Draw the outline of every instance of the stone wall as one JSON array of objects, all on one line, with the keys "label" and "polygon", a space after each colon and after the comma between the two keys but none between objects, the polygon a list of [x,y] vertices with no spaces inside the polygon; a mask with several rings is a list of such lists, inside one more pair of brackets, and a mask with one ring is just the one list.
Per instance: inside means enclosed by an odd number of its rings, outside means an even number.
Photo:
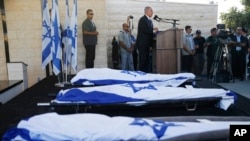
[{"label": "stone wall", "polygon": [[[95,67],[112,67],[111,52],[111,41],[114,35],[115,37],[121,29],[122,23],[126,21],[128,15],[133,15],[134,17],[133,21],[134,27],[133,34],[137,35],[137,26],[139,18],[144,15],[144,6],[151,6],[153,9],[155,14],[163,18],[176,19],[180,20],[178,28],[183,28],[187,25],[191,25],[194,31],[199,28],[205,36],[209,35],[210,28],[215,27],[217,20],[217,13],[218,9],[217,5],[190,4],[163,2],[158,2],[142,0],[78,0],[78,70],[84,69],[85,64],[85,50],[82,43],[82,38],[81,23],[86,17],[86,10],[90,8],[94,10],[94,21],[96,24],[99,34],[98,39],[98,43],[96,51]],[[41,8],[41,0],[5,0],[5,5],[8,34],[10,58],[10,61],[21,61],[28,64],[28,76],[29,86],[33,85],[40,79],[45,78],[45,71],[41,67],[41,40],[42,28],[41,23],[42,19]],[[5,60],[3,38],[2,31],[0,34],[0,62],[1,66],[5,66]],[[64,24],[65,8],[65,0],[59,0],[60,21],[62,25]],[[161,30],[164,30],[172,27],[172,25],[168,23],[158,23],[154,21],[154,25]],[[0,69],[0,73],[6,73],[6,67]],[[72,1],[70,0],[70,6],[72,6]],[[49,5],[51,8],[51,1],[49,1]],[[2,78],[6,75],[1,75],[1,80]]]},{"label": "stone wall", "polygon": [[5,50],[4,41],[3,28],[2,23],[2,19],[6,18],[4,16],[3,18],[0,14],[0,23],[1,21],[0,26],[0,67],[1,65],[0,70],[0,80],[5,80],[9,79],[7,77],[7,67],[6,63]]},{"label": "stone wall", "polygon": [[[117,36],[120,29],[122,29],[122,23],[127,21],[126,20],[129,15],[133,15],[134,18],[133,21],[134,28],[133,33],[135,36],[137,33],[138,21],[144,14],[144,7],[151,6],[153,10],[155,15],[158,15],[158,17],[170,19],[179,19],[179,25],[176,27],[183,29],[187,25],[191,25],[194,33],[197,29],[201,30],[203,35],[206,37],[210,34],[210,29],[216,26],[217,22],[217,17],[218,7],[217,5],[197,4],[179,3],[163,2],[144,0],[124,0],[120,1],[114,0],[107,0],[107,17],[108,25],[107,27],[109,31],[107,35],[108,39],[107,44],[109,55],[109,60],[111,60],[111,41],[113,36]],[[158,22],[154,21],[154,26],[159,28],[159,30],[165,30],[173,27],[171,23]],[[111,63],[108,64],[111,66]]]},{"label": "stone wall", "polygon": [[[45,77],[45,71],[41,67],[41,49],[42,51],[41,42],[42,28],[41,23],[42,19],[41,6],[41,0],[5,0],[5,6],[7,21],[8,35],[9,41],[10,61],[14,62],[17,61],[21,61],[28,64],[28,70],[29,86],[33,85],[39,80]],[[99,39],[96,51],[95,67],[107,67],[107,62],[106,31],[106,15],[105,11],[106,7],[106,0],[95,0],[94,2],[89,0],[78,0],[78,65],[78,70],[84,69],[85,54],[85,50],[82,43],[82,38],[81,25],[82,21],[86,18],[86,10],[90,8],[94,10],[95,15],[93,20],[96,22],[97,28],[99,32]],[[64,24],[65,12],[65,1],[59,0],[59,6],[60,20],[62,25]],[[72,9],[73,1],[70,0],[70,13]],[[51,1],[47,1],[49,2],[49,7],[51,7]]]}]

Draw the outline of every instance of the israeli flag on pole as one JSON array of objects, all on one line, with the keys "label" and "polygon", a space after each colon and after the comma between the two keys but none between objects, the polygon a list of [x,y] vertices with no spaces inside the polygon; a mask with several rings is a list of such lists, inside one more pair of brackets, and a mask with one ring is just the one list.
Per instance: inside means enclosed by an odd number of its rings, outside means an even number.
[{"label": "israeli flag on pole", "polygon": [[67,70],[68,65],[71,63],[71,52],[72,40],[71,42],[72,31],[70,29],[70,23],[69,8],[68,0],[66,0],[66,5],[65,20],[63,34],[62,41],[64,45],[64,60],[63,58],[64,66],[64,70]]},{"label": "israeli flag on pole", "polygon": [[70,28],[73,34],[72,35],[72,51],[71,49],[72,53],[71,51],[72,55],[72,63],[71,61],[72,65],[71,63],[73,70],[74,68],[75,73],[77,70],[77,26],[78,28],[77,21],[77,0],[74,0],[73,10],[72,12],[71,21]]},{"label": "israeli flag on pole", "polygon": [[53,0],[52,3],[52,26],[51,30],[52,42],[53,62],[53,71],[55,75],[57,75],[61,72],[61,68],[62,50],[61,38],[60,23],[59,17],[58,4],[58,0]]},{"label": "israeli flag on pole", "polygon": [[42,24],[42,67],[44,70],[48,63],[49,64],[52,59],[52,53],[51,49],[52,45],[51,32],[51,28],[50,17],[49,13],[48,4],[47,0],[43,0],[42,7],[43,11]]}]

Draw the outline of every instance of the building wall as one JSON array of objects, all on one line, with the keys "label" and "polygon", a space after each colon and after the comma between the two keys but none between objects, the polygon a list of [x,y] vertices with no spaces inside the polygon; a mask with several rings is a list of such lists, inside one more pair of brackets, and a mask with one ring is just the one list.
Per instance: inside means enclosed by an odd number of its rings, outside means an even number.
[{"label": "building wall", "polygon": [[[111,62],[111,47],[112,49],[111,41],[113,36],[117,36],[123,22],[126,22],[127,16],[132,15],[134,16],[133,22],[134,26],[133,34],[135,34],[136,36],[138,20],[144,13],[143,11],[145,6],[151,6],[153,9],[155,14],[163,18],[172,18],[180,20],[178,28],[184,28],[187,24],[192,26],[193,30],[200,29],[205,35],[209,35],[209,30],[217,24],[217,12],[218,8],[217,5],[188,4],[178,3],[157,2],[141,0],[78,0],[78,70],[84,69],[85,64],[85,50],[82,43],[82,38],[81,23],[86,17],[86,10],[90,8],[94,10],[94,23],[95,21],[99,33],[97,46],[96,50],[95,67],[112,67]],[[5,5],[8,34],[10,54],[10,61],[21,61],[28,64],[28,72],[29,86],[36,84],[37,80],[45,77],[45,71],[41,67],[41,40],[42,28],[41,23],[42,19],[41,12],[41,0],[5,0]],[[59,0],[60,21],[63,26],[64,23],[65,5],[63,0]],[[154,25],[161,30],[165,30],[172,27],[172,25],[168,23],[158,23],[154,21]],[[0,55],[3,51],[3,38],[0,34]],[[0,57],[0,63],[6,62],[2,59],[2,54]],[[49,5],[51,8],[51,1],[49,1]],[[71,6],[73,1],[69,1]]]},{"label": "building wall", "polygon": [[[194,33],[197,29],[201,30],[203,35],[207,37],[210,33],[210,29],[216,26],[217,22],[217,17],[218,7],[217,5],[197,4],[180,3],[162,2],[150,0],[124,0],[120,1],[114,0],[107,0],[107,17],[108,25],[107,27],[109,32],[107,36],[108,38],[107,44],[109,55],[108,57],[111,61],[111,41],[113,36],[117,36],[120,29],[122,29],[122,23],[125,22],[128,16],[131,15],[134,17],[133,22],[134,27],[133,34],[136,35],[137,33],[138,22],[140,18],[144,15],[144,7],[151,6],[153,10],[155,15],[158,15],[158,17],[170,19],[178,19],[179,21],[177,27],[183,30],[186,25],[191,25]],[[173,27],[171,23],[157,22],[153,21],[155,27],[157,27],[161,30],[165,30]],[[108,64],[111,66],[111,63]]]},{"label": "building wall", "polygon": [[[42,19],[41,8],[41,0],[5,0],[5,7],[7,20],[8,36],[9,40],[10,62],[21,61],[28,64],[28,78],[29,86],[33,85],[39,80],[45,77],[45,71],[41,67],[41,49],[42,51],[41,42],[42,28],[41,23]],[[94,20],[96,23],[97,29],[100,33],[97,47],[96,52],[95,67],[107,67],[107,63],[106,32],[106,15],[105,11],[106,7],[106,0],[95,0],[94,2],[90,0],[78,0],[78,65],[78,70],[84,69],[85,54],[85,50],[82,43],[82,38],[81,25],[82,21],[86,18],[86,10],[89,8],[93,9],[95,14],[94,16]],[[64,22],[65,8],[65,1],[60,0],[58,1],[59,5],[60,19],[62,26]],[[69,1],[72,10],[73,1]],[[49,7],[51,7],[51,1],[47,1],[49,2]]]},{"label": "building wall", "polygon": [[9,79],[7,77],[7,71],[6,67],[7,69],[6,61],[5,52],[4,41],[3,28],[2,23],[2,19],[5,17],[0,16],[0,23],[1,21],[0,26],[0,67],[1,65],[0,70],[0,80],[5,80]]},{"label": "building wall", "polygon": [[38,80],[33,78],[39,76],[44,76],[44,71],[41,71],[41,54],[40,56],[41,48],[41,5],[39,0],[5,0],[5,6],[7,26],[8,37],[9,47],[10,58],[10,62],[14,62],[21,61],[28,64],[28,76],[30,84],[34,84]]}]

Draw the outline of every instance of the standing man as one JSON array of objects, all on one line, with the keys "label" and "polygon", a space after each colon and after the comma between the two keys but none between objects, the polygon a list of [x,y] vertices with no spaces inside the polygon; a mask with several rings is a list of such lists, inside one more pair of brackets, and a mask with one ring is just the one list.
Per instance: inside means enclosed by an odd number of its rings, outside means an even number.
[{"label": "standing man", "polygon": [[213,63],[215,62],[213,61],[217,61],[220,62],[220,60],[216,60],[214,59],[218,59],[220,58],[215,58],[217,50],[219,47],[221,43],[220,40],[217,35],[217,28],[213,28],[210,30],[211,34],[207,39],[205,43],[205,47],[207,47],[207,72],[208,80],[212,72],[212,71],[210,70],[215,68],[211,68]]},{"label": "standing man", "polygon": [[182,71],[185,72],[190,72],[192,71],[193,57],[195,53],[195,45],[192,34],[191,35],[192,30],[191,26],[187,25],[186,27],[185,25],[185,29],[186,33],[184,34],[183,41],[182,58],[181,57]]},{"label": "standing man", "polygon": [[193,59],[193,63],[194,73],[197,75],[201,75],[204,65],[205,61],[204,54],[204,45],[206,40],[202,35],[201,37],[201,32],[202,31],[198,30],[196,32],[196,37],[194,39],[195,45],[196,43],[195,54]]},{"label": "standing man", "polygon": [[245,69],[246,65],[246,58],[247,48],[246,46],[247,42],[247,38],[243,36],[242,35],[242,27],[237,27],[235,36],[232,38],[232,42],[230,44],[232,45],[231,50],[231,58],[232,68],[232,72],[234,76],[242,81],[244,80]]},{"label": "standing man", "polygon": [[94,15],[93,10],[89,9],[88,9],[86,13],[87,14],[87,18],[83,21],[82,26],[83,39],[83,43],[85,47],[86,51],[85,66],[87,68],[92,68],[94,67],[95,51],[96,46],[97,42],[97,37],[99,33],[96,30],[96,26],[92,20]]},{"label": "standing man", "polygon": [[129,31],[129,27],[127,23],[123,23],[122,28],[123,26],[123,30],[121,31],[120,32],[118,36],[119,46],[120,44],[121,58],[121,69],[123,70],[127,70],[134,71],[133,56],[132,54],[134,50],[132,39],[131,39]]},{"label": "standing man", "polygon": [[150,18],[152,17],[153,13],[153,12],[152,8],[148,6],[144,8],[144,16],[141,17],[138,24],[138,31],[137,35],[136,46],[138,47],[139,53],[139,70],[145,72],[149,72],[150,69],[148,68],[152,65],[149,64],[149,59],[150,47],[154,46],[153,45],[154,31],[158,32],[158,28],[155,28],[154,29],[152,20]]}]

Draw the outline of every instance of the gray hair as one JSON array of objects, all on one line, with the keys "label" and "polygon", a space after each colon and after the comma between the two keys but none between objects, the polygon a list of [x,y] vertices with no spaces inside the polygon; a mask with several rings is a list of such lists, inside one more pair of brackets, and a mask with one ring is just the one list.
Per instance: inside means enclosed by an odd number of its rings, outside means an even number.
[{"label": "gray hair", "polygon": [[146,13],[147,11],[151,9],[151,8],[152,7],[148,6],[144,8],[144,12]]}]

